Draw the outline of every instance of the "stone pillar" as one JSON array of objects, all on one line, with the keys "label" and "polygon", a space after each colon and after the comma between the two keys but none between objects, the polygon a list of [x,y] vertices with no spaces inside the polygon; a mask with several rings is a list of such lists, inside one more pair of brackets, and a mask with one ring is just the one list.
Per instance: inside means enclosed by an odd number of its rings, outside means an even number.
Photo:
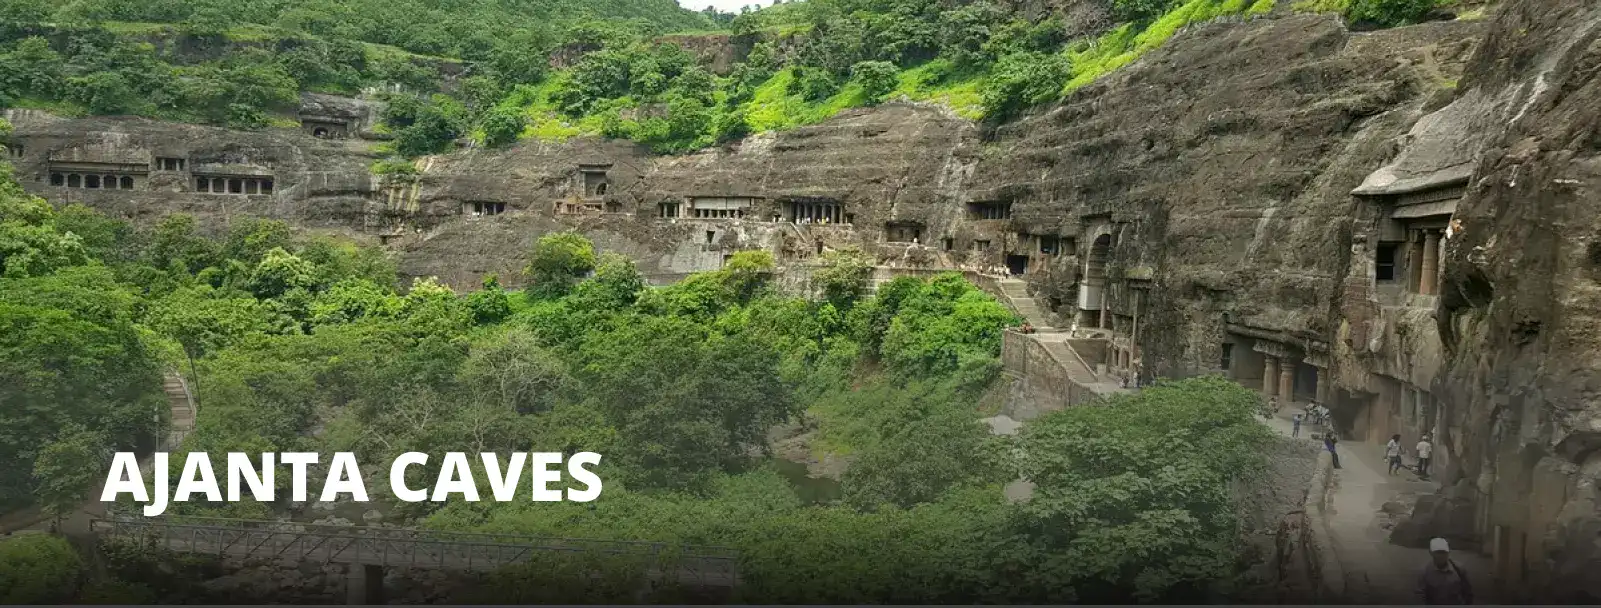
[{"label": "stone pillar", "polygon": [[1110,315],[1106,301],[1105,302],[1106,296],[1103,291],[1101,307],[1099,314],[1098,323],[1097,327],[1103,329],[1110,329]]},{"label": "stone pillar", "polygon": [[1423,252],[1422,237],[1414,234],[1407,244],[1407,258],[1408,268],[1407,281],[1410,281],[1413,291],[1417,291],[1421,285]]},{"label": "stone pillar", "polygon": [[1328,384],[1328,373],[1325,368],[1317,367],[1316,379],[1315,398],[1318,403],[1327,406],[1328,404],[1329,389]]},{"label": "stone pillar", "polygon": [[383,586],[385,574],[383,566],[356,564],[348,564],[347,569],[347,605],[377,605],[386,603]]},{"label": "stone pillar", "polygon": [[1278,374],[1278,358],[1272,355],[1263,355],[1264,367],[1262,393],[1265,398],[1270,398],[1276,394],[1276,390]]},{"label": "stone pillar", "polygon": [[1281,404],[1289,404],[1293,399],[1293,384],[1295,368],[1295,363],[1289,359],[1284,359],[1280,364],[1278,383],[1278,396]]},{"label": "stone pillar", "polygon": [[1434,230],[1425,232],[1420,274],[1421,273],[1418,293],[1425,295],[1433,295],[1437,292],[1438,272],[1439,236]]}]

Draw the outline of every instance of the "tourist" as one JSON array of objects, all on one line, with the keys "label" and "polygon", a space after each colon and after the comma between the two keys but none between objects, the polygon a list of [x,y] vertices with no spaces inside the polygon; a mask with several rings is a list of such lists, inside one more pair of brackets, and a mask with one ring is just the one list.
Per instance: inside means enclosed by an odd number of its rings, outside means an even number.
[{"label": "tourist", "polygon": [[1324,437],[1325,448],[1331,454],[1332,469],[1341,469],[1340,463],[1337,451],[1337,437],[1331,432],[1325,432]]},{"label": "tourist", "polygon": [[1450,559],[1448,542],[1442,538],[1434,538],[1428,543],[1432,561],[1424,567],[1419,579],[1417,593],[1425,605],[1469,605],[1473,603],[1472,589],[1465,572]]},{"label": "tourist", "polygon": [[1428,435],[1423,435],[1416,447],[1416,451],[1418,462],[1418,474],[1423,477],[1428,477],[1433,447]]},{"label": "tourist", "polygon": [[1395,434],[1390,439],[1385,447],[1385,458],[1389,465],[1388,472],[1391,476],[1395,475],[1402,467],[1401,435]]},{"label": "tourist", "polygon": [[1303,414],[1297,413],[1292,418],[1292,438],[1298,438],[1303,420]]}]

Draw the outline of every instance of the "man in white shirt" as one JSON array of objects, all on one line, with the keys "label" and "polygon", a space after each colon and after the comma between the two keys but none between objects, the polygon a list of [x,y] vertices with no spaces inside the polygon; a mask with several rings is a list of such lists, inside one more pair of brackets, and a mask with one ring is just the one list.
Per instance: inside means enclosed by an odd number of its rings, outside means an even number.
[{"label": "man in white shirt", "polygon": [[1429,473],[1429,469],[1432,453],[1432,444],[1429,440],[1429,435],[1423,435],[1416,447],[1416,451],[1418,460],[1418,472],[1420,476],[1428,477]]}]

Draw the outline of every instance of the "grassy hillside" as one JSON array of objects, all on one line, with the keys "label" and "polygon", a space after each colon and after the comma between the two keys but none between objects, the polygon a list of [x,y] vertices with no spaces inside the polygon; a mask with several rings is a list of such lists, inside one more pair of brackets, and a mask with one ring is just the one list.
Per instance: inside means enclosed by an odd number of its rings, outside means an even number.
[{"label": "grassy hillside", "polygon": [[[944,104],[963,117],[1002,122],[1060,98],[1134,61],[1191,25],[1222,17],[1266,15],[1275,11],[1277,0],[1109,0],[1117,25],[1096,35],[1067,40],[1060,16],[1028,19],[993,0],[805,0],[734,15],[685,12],[671,0],[468,0],[445,7],[419,0],[243,0],[224,11],[216,0],[84,0],[56,9],[39,0],[16,0],[0,11],[0,103],[44,107],[67,113],[136,114],[249,128],[267,126],[291,112],[298,90],[351,93],[373,85],[400,85],[401,93],[390,95],[385,124],[397,137],[392,151],[403,158],[438,153],[464,135],[494,147],[526,138],[559,139],[583,134],[632,139],[663,153],[686,152],[760,132],[817,123],[845,110],[896,99]],[[1307,0],[1285,8],[1339,12],[1368,26],[1402,25],[1433,17],[1441,0]],[[727,74],[713,74],[683,45],[661,43],[662,31],[718,28],[748,51]],[[460,58],[468,74],[444,87],[437,61],[428,55]],[[221,49],[186,58],[182,50]]]},{"label": "grassy hillside", "polygon": [[521,30],[553,35],[576,23],[599,20],[628,23],[644,32],[663,32],[711,27],[705,15],[680,8],[674,0],[463,0],[445,3],[426,0],[81,0],[69,3],[55,3],[38,0],[7,0],[12,19],[84,24],[110,21],[179,24],[217,32],[247,24],[330,38],[390,45],[421,54],[478,59]]}]

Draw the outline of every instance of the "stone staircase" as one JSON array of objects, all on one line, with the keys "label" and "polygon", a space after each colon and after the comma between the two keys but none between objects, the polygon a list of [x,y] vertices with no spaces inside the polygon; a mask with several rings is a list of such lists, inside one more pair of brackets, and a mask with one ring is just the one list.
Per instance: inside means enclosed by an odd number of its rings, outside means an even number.
[{"label": "stone staircase", "polygon": [[169,451],[176,449],[195,427],[196,407],[186,384],[180,375],[174,372],[168,372],[164,379],[163,389],[169,403],[171,425],[163,449]]},{"label": "stone staircase", "polygon": [[1027,292],[1027,283],[1020,279],[1008,277],[996,280],[1006,304],[1029,324],[1037,328],[1047,328],[1051,327],[1050,317]]}]

